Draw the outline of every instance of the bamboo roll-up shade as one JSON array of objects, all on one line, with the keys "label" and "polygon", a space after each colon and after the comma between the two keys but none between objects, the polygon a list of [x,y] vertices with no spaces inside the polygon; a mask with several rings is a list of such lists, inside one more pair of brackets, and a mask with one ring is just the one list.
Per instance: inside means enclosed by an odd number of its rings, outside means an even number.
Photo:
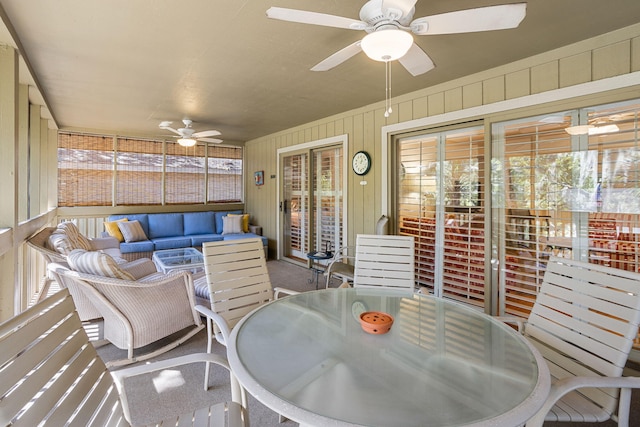
[{"label": "bamboo roll-up shade", "polygon": [[175,143],[167,143],[166,152],[165,187],[165,202],[168,204],[188,204],[203,203],[205,195],[205,154],[206,147],[202,145],[198,145],[191,147],[185,147]]},{"label": "bamboo roll-up shade", "polygon": [[163,141],[150,141],[122,138],[118,138],[117,144],[116,165],[116,205],[157,205],[162,204]]},{"label": "bamboo roll-up shade", "polygon": [[58,206],[108,206],[112,205],[113,182],[112,178],[113,158],[113,139],[109,137],[68,133],[60,132],[58,140]]},{"label": "bamboo roll-up shade", "polygon": [[243,164],[242,159],[243,155],[243,151],[241,147],[230,147],[208,146],[207,181],[208,188],[207,195],[207,203],[241,202],[243,191]]},{"label": "bamboo roll-up shade", "polygon": [[186,204],[233,202],[241,202],[243,191],[243,147],[206,146],[201,144],[187,148],[172,141],[157,141],[119,137],[79,134],[60,132],[58,146],[59,182],[59,206],[96,206]]}]

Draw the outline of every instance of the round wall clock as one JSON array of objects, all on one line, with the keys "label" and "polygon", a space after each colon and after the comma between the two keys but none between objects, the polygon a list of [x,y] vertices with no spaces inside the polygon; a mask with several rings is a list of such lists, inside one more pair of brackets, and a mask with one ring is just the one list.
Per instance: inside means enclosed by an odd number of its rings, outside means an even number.
[{"label": "round wall clock", "polygon": [[364,175],[368,173],[371,167],[371,159],[369,155],[366,151],[360,151],[355,153],[352,159],[352,167],[354,172],[358,175]]}]

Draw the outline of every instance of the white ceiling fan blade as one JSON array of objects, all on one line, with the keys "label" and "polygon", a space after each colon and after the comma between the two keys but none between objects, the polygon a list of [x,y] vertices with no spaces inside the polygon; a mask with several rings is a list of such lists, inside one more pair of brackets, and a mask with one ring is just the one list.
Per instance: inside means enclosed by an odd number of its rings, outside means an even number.
[{"label": "white ceiling fan blade", "polygon": [[224,141],[220,139],[210,138],[198,138],[198,141],[202,141],[210,143],[221,143]]},{"label": "white ceiling fan blade", "polygon": [[333,68],[338,65],[344,62],[362,51],[361,44],[361,40],[359,40],[344,48],[325,59],[313,67],[310,71],[326,71]]},{"label": "white ceiling fan blade", "polygon": [[216,130],[209,130],[205,131],[202,131],[193,133],[192,136],[193,137],[198,138],[203,137],[216,136],[221,135],[221,132],[220,132]]},{"label": "white ceiling fan blade", "polygon": [[276,7],[271,7],[266,12],[268,18],[294,22],[324,26],[334,27],[347,29],[362,30],[367,28],[367,24],[358,20],[321,13]]},{"label": "white ceiling fan blade", "polygon": [[429,35],[463,33],[496,30],[513,28],[517,27],[524,18],[526,14],[526,3],[511,4],[492,6],[445,13],[416,19],[412,22],[410,26],[413,33],[419,35]]},{"label": "white ceiling fan blade", "polygon": [[398,60],[407,70],[411,74],[415,76],[423,74],[436,67],[431,59],[417,44],[413,43],[408,52]]},{"label": "white ceiling fan blade", "polygon": [[161,126],[160,128],[164,130],[166,130],[170,131],[179,135],[181,135],[179,131],[173,128],[166,126]]}]

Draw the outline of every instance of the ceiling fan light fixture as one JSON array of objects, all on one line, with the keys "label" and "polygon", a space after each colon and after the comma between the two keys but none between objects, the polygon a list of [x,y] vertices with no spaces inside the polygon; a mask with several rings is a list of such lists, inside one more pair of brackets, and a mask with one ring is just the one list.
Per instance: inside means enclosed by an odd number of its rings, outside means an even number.
[{"label": "ceiling fan light fixture", "polygon": [[569,134],[574,136],[579,135],[599,135],[609,133],[614,133],[619,131],[618,125],[613,124],[598,126],[590,125],[583,125],[571,126],[564,129]]},{"label": "ceiling fan light fixture", "polygon": [[381,28],[374,32],[368,34],[361,40],[361,48],[369,58],[378,61],[385,62],[397,60],[405,55],[411,47],[413,43],[413,37],[406,31],[401,30],[392,26],[389,29]]},{"label": "ceiling fan light fixture", "polygon": [[572,126],[565,128],[565,130],[568,134],[573,136],[580,135],[584,135],[588,134],[589,130],[589,129],[593,127],[592,125],[575,125],[577,126]]},{"label": "ceiling fan light fixture", "polygon": [[196,145],[196,140],[192,138],[180,138],[176,140],[182,146],[187,147],[191,147],[195,145]]}]

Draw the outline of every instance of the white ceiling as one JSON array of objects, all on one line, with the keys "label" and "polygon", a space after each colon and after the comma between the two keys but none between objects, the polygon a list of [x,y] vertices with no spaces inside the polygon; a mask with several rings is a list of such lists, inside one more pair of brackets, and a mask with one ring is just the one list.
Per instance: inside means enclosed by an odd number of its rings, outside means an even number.
[{"label": "white ceiling", "polygon": [[[173,120],[176,128],[182,118],[193,119],[195,130],[218,129],[226,141],[244,141],[379,101],[384,100],[384,65],[370,60],[362,53],[330,71],[313,73],[310,68],[331,54],[363,37],[364,32],[270,20],[264,15],[269,6],[275,6],[315,11],[357,19],[363,1],[269,0],[0,0],[0,15],[10,28],[10,33],[0,25],[0,43],[18,46],[26,60],[21,68],[23,75],[28,64],[59,128],[80,128],[113,132],[123,135],[165,135],[157,126],[161,120]],[[434,61],[436,69],[414,78],[398,64],[393,65],[393,95],[399,95],[504,64],[640,22],[640,0],[529,0],[526,17],[518,29],[483,33],[413,37]],[[475,7],[518,2],[513,0],[417,0],[415,17]]]}]

